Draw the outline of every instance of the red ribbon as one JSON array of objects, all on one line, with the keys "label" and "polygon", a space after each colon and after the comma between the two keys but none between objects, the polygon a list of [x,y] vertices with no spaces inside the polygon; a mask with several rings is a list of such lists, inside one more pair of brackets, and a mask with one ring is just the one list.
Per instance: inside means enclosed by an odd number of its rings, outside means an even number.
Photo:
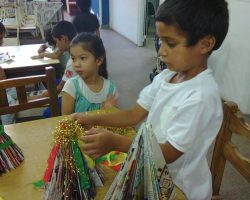
[{"label": "red ribbon", "polygon": [[113,166],[109,166],[109,165],[108,161],[105,161],[101,162],[101,165],[104,165],[111,168],[112,169],[117,172],[120,170],[123,164],[118,164]]},{"label": "red ribbon", "polygon": [[50,181],[53,170],[54,164],[56,157],[57,154],[59,149],[59,144],[55,144],[52,150],[51,151],[50,155],[47,161],[47,166],[43,179],[44,183],[48,183]]}]

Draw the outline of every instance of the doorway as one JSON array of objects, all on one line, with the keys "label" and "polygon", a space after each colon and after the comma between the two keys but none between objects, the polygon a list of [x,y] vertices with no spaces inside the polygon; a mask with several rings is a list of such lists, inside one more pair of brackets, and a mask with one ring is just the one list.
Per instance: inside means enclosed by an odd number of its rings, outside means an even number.
[{"label": "doorway", "polygon": [[156,33],[155,22],[155,15],[157,10],[159,6],[159,0],[146,0],[146,5],[145,11],[146,11],[144,24],[145,30],[144,29],[145,46],[152,48],[154,48],[155,44],[154,43]]}]

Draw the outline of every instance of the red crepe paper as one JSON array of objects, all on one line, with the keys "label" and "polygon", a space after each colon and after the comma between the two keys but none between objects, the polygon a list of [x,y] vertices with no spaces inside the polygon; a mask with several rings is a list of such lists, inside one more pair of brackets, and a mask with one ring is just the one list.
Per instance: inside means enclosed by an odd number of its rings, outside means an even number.
[{"label": "red crepe paper", "polygon": [[47,161],[47,168],[44,175],[43,179],[44,183],[48,183],[50,181],[51,175],[53,171],[54,164],[57,153],[59,149],[59,144],[55,144],[52,150],[51,151],[50,155]]},{"label": "red crepe paper", "polygon": [[103,161],[105,162],[101,162],[101,165],[107,166],[108,167],[112,169],[113,169],[113,170],[118,172],[122,166],[122,164],[118,164],[113,166],[109,166],[111,165],[107,162],[109,161]]},{"label": "red crepe paper", "polygon": [[117,172],[120,170],[123,164],[119,164],[115,166],[110,167]]}]

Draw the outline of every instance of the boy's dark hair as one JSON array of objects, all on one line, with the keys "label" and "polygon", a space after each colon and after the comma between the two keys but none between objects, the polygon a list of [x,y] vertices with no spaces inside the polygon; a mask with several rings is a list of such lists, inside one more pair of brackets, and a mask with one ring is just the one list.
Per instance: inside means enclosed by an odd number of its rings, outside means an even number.
[{"label": "boy's dark hair", "polygon": [[196,44],[199,40],[206,36],[211,35],[215,37],[216,41],[215,45],[213,50],[217,50],[221,45],[225,38],[228,31],[229,21],[229,14],[226,0],[166,0],[159,8],[156,15],[156,20],[164,23],[168,25],[174,25],[186,34],[187,38],[187,46],[192,46]]},{"label": "boy's dark hair", "polygon": [[76,45],[81,45],[84,50],[88,51],[92,54],[93,54],[96,59],[102,57],[104,58],[102,65],[99,68],[99,75],[107,79],[108,78],[107,65],[106,57],[106,53],[102,40],[96,35],[89,33],[83,33],[79,34],[73,39],[71,43],[71,47],[75,46]]},{"label": "boy's dark hair", "polygon": [[1,21],[0,24],[0,33],[5,33],[6,31],[5,27],[2,23]]},{"label": "boy's dark hair", "polygon": [[78,33],[87,32],[91,33],[95,33],[99,28],[100,27],[99,22],[96,16],[97,15],[95,15],[91,13],[82,13],[82,14],[77,16],[73,18],[72,22],[75,27],[75,28]]},{"label": "boy's dark hair", "polygon": [[71,41],[76,35],[77,34],[75,29],[72,23],[67,21],[61,21],[59,22],[53,27],[52,32],[51,31],[53,37],[56,38],[60,39],[63,35],[69,37],[67,38]]},{"label": "boy's dark hair", "polygon": [[82,13],[90,13],[91,4],[91,0],[76,0],[76,3],[77,5],[80,9]]},{"label": "boy's dark hair", "polygon": [[49,45],[52,46],[56,46],[56,42],[54,40],[52,36],[52,32],[51,34],[52,30],[53,29],[48,29],[45,33],[45,41],[48,42]]}]

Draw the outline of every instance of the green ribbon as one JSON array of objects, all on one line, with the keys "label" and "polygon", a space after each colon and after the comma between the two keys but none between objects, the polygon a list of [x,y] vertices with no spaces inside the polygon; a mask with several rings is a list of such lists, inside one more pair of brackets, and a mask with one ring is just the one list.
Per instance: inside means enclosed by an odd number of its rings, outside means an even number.
[{"label": "green ribbon", "polygon": [[[11,139],[9,139],[11,138],[7,136],[8,138],[8,140],[2,143],[0,143],[0,150],[2,150],[8,147],[13,143]],[[0,125],[0,135],[5,135],[4,128],[4,126],[2,125]]]},{"label": "green ribbon", "polygon": [[33,182],[34,187],[42,189],[44,188],[44,184],[43,180],[38,180],[40,181]]},{"label": "green ribbon", "polygon": [[5,134],[4,130],[4,126],[2,125],[0,125],[0,135],[4,135]]},{"label": "green ribbon", "polygon": [[74,141],[73,144],[73,151],[75,162],[79,175],[81,188],[85,190],[90,189],[91,186],[89,178],[85,170],[83,157],[80,150],[78,146],[78,142],[76,141]]},{"label": "green ribbon", "polygon": [[[95,160],[95,161],[97,165],[103,162],[108,161],[108,159],[106,155],[103,156],[98,158]],[[117,155],[113,154],[111,156],[110,154],[110,159],[111,161],[115,160],[116,156]]]},{"label": "green ribbon", "polygon": [[0,150],[2,150],[8,147],[12,144],[12,140],[10,139],[9,139],[3,143],[0,144]]}]

